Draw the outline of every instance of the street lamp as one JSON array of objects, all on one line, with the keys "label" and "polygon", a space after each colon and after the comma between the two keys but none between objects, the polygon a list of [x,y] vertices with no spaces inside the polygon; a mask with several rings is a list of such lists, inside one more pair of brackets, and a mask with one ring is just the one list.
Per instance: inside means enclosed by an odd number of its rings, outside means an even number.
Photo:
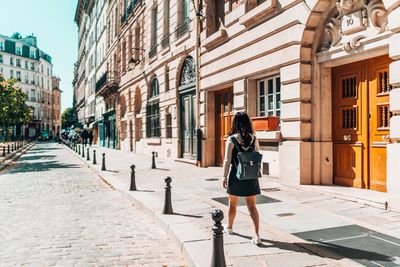
[{"label": "street lamp", "polygon": [[[129,68],[132,69],[133,69],[140,60],[137,59],[132,56],[128,63]],[[138,48],[134,47],[133,49],[132,47],[132,51],[137,50],[141,51],[145,51],[146,50],[142,48]]]}]

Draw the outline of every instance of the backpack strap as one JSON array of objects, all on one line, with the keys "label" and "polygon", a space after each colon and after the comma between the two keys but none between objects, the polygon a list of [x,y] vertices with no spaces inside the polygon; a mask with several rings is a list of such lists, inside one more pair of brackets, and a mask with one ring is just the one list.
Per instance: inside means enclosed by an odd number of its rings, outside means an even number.
[{"label": "backpack strap", "polygon": [[234,136],[231,136],[232,143],[233,143],[235,148],[240,152],[242,151],[240,148],[240,146],[237,140]]}]

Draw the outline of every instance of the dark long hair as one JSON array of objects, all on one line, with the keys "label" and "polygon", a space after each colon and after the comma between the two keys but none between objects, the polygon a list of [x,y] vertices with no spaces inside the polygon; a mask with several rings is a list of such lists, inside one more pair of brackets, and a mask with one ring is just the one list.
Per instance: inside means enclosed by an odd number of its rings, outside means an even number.
[{"label": "dark long hair", "polygon": [[251,136],[254,132],[253,130],[251,121],[247,113],[243,112],[237,112],[234,117],[233,120],[229,135],[239,134],[244,143],[244,146],[249,146],[252,140],[252,136]]}]

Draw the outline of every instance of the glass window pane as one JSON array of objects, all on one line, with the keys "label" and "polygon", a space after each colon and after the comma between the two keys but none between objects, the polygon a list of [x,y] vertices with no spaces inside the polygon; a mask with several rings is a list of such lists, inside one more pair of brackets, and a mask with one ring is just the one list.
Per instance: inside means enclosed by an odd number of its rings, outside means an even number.
[{"label": "glass window pane", "polygon": [[261,96],[265,95],[265,83],[264,81],[260,81],[259,84],[259,96]]},{"label": "glass window pane", "polygon": [[276,109],[280,109],[280,94],[276,94]]},{"label": "glass window pane", "polygon": [[276,112],[276,116],[278,116],[279,118],[280,114],[280,110],[277,110]]},{"label": "glass window pane", "polygon": [[268,114],[268,116],[273,116],[273,111],[269,111]]},{"label": "glass window pane", "polygon": [[224,112],[228,112],[228,93],[224,93]]},{"label": "glass window pane", "polygon": [[274,109],[273,96],[274,95],[270,95],[269,97],[268,95],[268,110],[272,110]]},{"label": "glass window pane", "polygon": [[274,80],[270,79],[268,81],[268,94],[273,94],[273,81]]},{"label": "glass window pane", "polygon": [[276,80],[276,92],[279,93],[281,88],[280,77],[277,77]]},{"label": "glass window pane", "polygon": [[260,107],[260,114],[261,116],[261,112],[265,114],[265,97],[260,97],[259,103]]}]

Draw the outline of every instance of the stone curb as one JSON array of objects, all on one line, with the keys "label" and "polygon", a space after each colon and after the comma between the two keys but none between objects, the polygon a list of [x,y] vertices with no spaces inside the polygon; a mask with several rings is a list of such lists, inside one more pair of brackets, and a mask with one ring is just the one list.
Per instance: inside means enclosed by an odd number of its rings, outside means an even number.
[{"label": "stone curb", "polygon": [[1,171],[11,164],[13,162],[17,160],[31,148],[36,144],[36,141],[33,142],[28,144],[24,147],[19,149],[20,150],[15,151],[10,154],[6,155],[6,156],[0,163],[0,171]]},{"label": "stone curb", "polygon": [[[97,169],[91,164],[79,155],[75,153],[72,153],[85,163],[89,168],[95,172],[98,177],[113,189],[118,191],[146,214],[152,218],[161,227],[165,230],[169,238],[171,238],[180,249],[185,262],[188,266],[205,266],[207,265],[196,264],[196,254],[198,254],[198,249],[191,249],[185,245],[194,241],[187,241],[180,240],[179,236],[176,231],[180,229],[173,229],[166,219],[165,215],[160,212],[158,212],[135,197],[133,193],[129,191],[129,185],[123,183],[116,178],[112,176],[112,174],[106,176],[104,172]],[[340,256],[315,246],[314,243],[304,240],[291,234],[264,223],[269,232],[280,237],[283,241],[290,242],[297,246],[302,248],[316,255],[326,258],[335,259],[339,266],[350,267],[357,267],[362,265],[352,260]],[[211,203],[221,209],[225,207],[218,203]],[[204,241],[208,240],[211,245],[211,238],[196,241]],[[211,251],[209,251],[210,257],[211,260]],[[67,148],[71,152],[75,152],[72,150]],[[242,213],[239,209],[237,213]],[[97,162],[99,166],[101,163]]]}]

